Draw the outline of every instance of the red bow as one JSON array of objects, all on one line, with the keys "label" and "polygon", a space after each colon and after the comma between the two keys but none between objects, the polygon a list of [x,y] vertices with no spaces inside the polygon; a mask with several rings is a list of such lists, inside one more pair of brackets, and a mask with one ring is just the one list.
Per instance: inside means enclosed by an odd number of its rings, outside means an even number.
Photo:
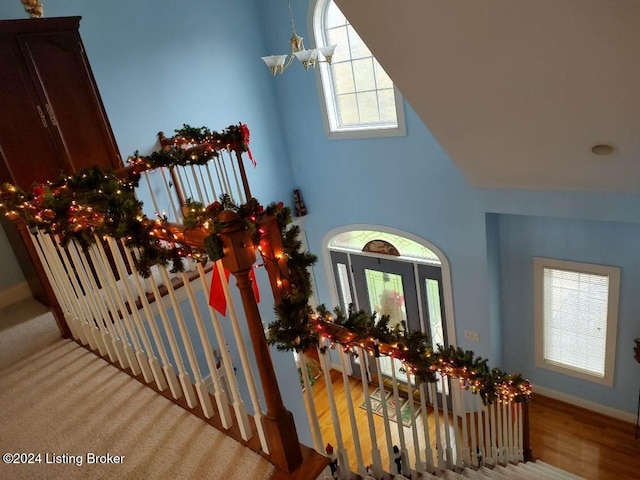
[{"label": "red bow", "polygon": [[[222,315],[226,317],[226,306],[227,302],[224,293],[221,276],[218,270],[217,262],[215,263],[213,269],[209,303],[211,307],[212,307]],[[249,273],[249,277],[252,282],[252,287],[257,303],[260,303],[260,295],[255,275],[254,269],[252,268]],[[230,275],[230,272],[225,267],[224,272],[227,283]]]},{"label": "red bow", "polygon": [[248,127],[246,124],[240,123],[240,130],[242,137],[243,141],[246,145],[249,158],[255,168],[257,166],[257,162],[253,159],[252,153],[249,147],[250,139],[250,132]]}]

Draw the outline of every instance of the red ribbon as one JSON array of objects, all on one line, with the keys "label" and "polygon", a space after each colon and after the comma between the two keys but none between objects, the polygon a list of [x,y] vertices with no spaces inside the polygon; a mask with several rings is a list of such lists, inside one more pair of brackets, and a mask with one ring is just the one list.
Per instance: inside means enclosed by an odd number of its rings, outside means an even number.
[{"label": "red ribbon", "polygon": [[[211,284],[209,303],[211,307],[212,307],[222,315],[226,317],[226,296],[225,298],[222,282],[218,269],[217,263],[215,263],[212,274],[213,276]],[[260,294],[255,275],[254,269],[252,268],[249,273],[249,277],[252,282],[252,287],[257,304],[260,302]],[[225,268],[224,271],[227,284],[231,272]]]},{"label": "red ribbon", "polygon": [[247,146],[247,150],[249,157],[250,160],[255,168],[257,165],[257,163],[254,159],[252,155],[251,149],[249,148],[250,138],[250,132],[248,127],[246,124],[240,123],[240,130],[243,140],[243,141]]}]

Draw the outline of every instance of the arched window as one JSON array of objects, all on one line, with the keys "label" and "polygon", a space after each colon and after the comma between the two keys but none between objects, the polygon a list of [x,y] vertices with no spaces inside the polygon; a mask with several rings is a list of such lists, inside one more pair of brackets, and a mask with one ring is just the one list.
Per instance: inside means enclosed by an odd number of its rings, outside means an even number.
[{"label": "arched window", "polygon": [[319,71],[324,102],[325,125],[330,138],[354,138],[405,135],[404,114],[400,93],[396,90],[391,80],[333,0],[317,0],[312,15],[312,27],[316,48],[336,44],[337,46],[330,65],[325,63],[320,65]]}]

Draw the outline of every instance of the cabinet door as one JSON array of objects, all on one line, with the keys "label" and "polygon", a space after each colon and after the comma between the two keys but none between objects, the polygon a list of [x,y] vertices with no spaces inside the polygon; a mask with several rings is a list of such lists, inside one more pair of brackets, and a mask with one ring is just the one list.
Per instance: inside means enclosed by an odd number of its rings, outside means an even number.
[{"label": "cabinet door", "polygon": [[29,71],[25,68],[21,53],[14,41],[0,37],[0,120],[0,182],[7,182],[15,184],[25,189],[29,188],[34,181],[57,178],[65,168],[52,133],[52,127],[46,115],[45,107],[37,95]]},{"label": "cabinet door", "polygon": [[46,118],[55,128],[63,160],[67,166],[66,171],[72,173],[94,165],[115,168],[121,167],[122,163],[79,36],[77,31],[59,31],[33,34],[19,35],[18,40],[28,67],[39,85],[39,91],[46,113]]}]

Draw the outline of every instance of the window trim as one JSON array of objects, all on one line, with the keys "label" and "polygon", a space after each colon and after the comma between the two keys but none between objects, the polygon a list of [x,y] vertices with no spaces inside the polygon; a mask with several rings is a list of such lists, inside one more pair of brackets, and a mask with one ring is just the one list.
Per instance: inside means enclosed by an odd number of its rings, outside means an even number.
[{"label": "window trim", "polygon": [[[320,63],[315,72],[324,129],[328,139],[353,139],[393,137],[406,136],[406,128],[404,108],[404,99],[394,83],[394,92],[396,112],[397,126],[371,125],[362,125],[346,128],[334,128],[332,120],[338,118],[335,109],[335,96],[329,66],[325,63]],[[311,0],[308,12],[308,30],[311,34],[311,48],[316,48],[318,44],[318,34],[322,39],[324,35],[324,11],[329,0]],[[316,23],[315,19],[319,15],[320,20]]]},{"label": "window trim", "polygon": [[[535,328],[535,366],[606,386],[612,387],[614,383],[617,329],[619,306],[620,282],[620,267],[600,265],[538,257],[534,257],[534,306]],[[605,344],[605,355],[604,376],[600,377],[586,372],[546,360],[544,354],[544,268],[563,270],[608,276],[609,282],[607,305],[607,328]]]}]

